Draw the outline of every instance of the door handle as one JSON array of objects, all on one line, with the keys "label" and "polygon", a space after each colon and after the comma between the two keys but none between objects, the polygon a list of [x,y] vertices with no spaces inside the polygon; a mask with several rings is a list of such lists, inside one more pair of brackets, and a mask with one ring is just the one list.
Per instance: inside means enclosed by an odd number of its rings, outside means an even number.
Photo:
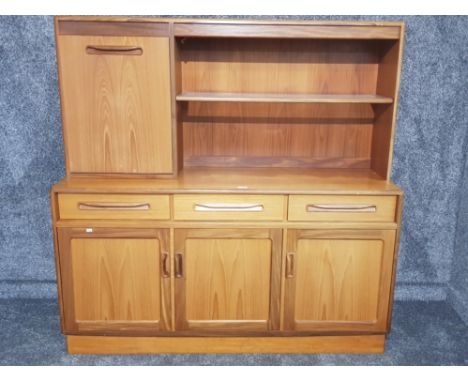
[{"label": "door handle", "polygon": [[183,254],[181,253],[176,253],[175,256],[175,277],[178,278],[183,278]]},{"label": "door handle", "polygon": [[286,278],[293,278],[294,276],[294,253],[288,253],[286,257]]},{"label": "door handle", "polygon": [[170,277],[170,273],[167,267],[167,261],[169,256],[167,252],[162,252],[161,257],[161,274],[163,278],[167,278]]}]

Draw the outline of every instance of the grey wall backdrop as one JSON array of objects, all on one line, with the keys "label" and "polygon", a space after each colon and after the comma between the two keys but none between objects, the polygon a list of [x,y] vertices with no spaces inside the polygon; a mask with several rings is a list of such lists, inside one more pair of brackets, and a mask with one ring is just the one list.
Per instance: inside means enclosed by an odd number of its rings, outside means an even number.
[{"label": "grey wall backdrop", "polygon": [[[367,17],[339,17],[343,19],[386,20],[402,20],[406,22],[404,59],[393,168],[393,181],[404,189],[406,195],[397,280],[396,299],[441,300],[449,299],[460,313],[468,320],[468,108],[468,17]],[[48,193],[50,186],[65,175],[52,17],[9,17],[0,17],[0,211],[0,297],[56,297],[54,260],[51,232]],[[296,18],[320,18],[316,17],[297,16]],[[339,19],[336,17],[319,17],[326,19]]]}]

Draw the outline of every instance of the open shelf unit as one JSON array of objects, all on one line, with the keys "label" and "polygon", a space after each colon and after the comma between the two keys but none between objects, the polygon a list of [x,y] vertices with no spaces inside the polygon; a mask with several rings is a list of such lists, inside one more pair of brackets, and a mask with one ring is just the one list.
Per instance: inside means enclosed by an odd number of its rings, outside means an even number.
[{"label": "open shelf unit", "polygon": [[281,38],[244,38],[197,36],[184,36],[178,35],[175,40],[176,96],[179,142],[179,167],[295,167],[304,168],[371,169],[383,178],[388,180],[390,167],[400,43],[399,39]]}]

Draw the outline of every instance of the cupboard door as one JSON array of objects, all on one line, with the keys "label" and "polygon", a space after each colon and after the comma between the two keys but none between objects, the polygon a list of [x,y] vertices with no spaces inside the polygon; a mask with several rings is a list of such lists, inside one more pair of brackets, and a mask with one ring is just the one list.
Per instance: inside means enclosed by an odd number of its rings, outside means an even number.
[{"label": "cupboard door", "polygon": [[281,229],[176,229],[175,234],[175,294],[176,330],[192,330],[202,332],[227,332],[263,331],[279,329],[280,273],[281,243]]},{"label": "cupboard door", "polygon": [[351,332],[361,331],[378,332],[385,332],[386,328],[395,240],[395,230],[335,230],[331,231],[315,230],[289,230],[288,235],[287,250],[285,262],[285,316],[284,325],[286,330],[304,331]]},{"label": "cupboard door", "polygon": [[142,229],[78,228],[58,228],[60,264],[64,310],[64,325],[66,333],[95,333],[99,334],[150,333],[170,329],[170,261],[168,251],[168,230]]},{"label": "cupboard door", "polygon": [[70,173],[162,174],[172,173],[172,146],[169,41],[168,37],[104,36],[59,35],[57,39],[65,142],[67,151],[67,160]]}]

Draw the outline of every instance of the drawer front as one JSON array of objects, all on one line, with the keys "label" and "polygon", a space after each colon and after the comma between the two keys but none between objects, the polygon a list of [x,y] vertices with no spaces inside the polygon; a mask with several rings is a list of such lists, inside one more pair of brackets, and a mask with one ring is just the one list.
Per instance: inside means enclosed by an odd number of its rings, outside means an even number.
[{"label": "drawer front", "polygon": [[244,220],[249,221],[253,220],[276,221],[283,220],[284,212],[284,197],[280,195],[229,195],[209,194],[205,195],[174,195],[174,220],[208,220],[227,221]]},{"label": "drawer front", "polygon": [[293,221],[362,221],[385,222],[395,222],[396,196],[340,195],[291,195],[289,199],[288,220]]},{"label": "drawer front", "polygon": [[166,220],[170,218],[170,204],[168,195],[129,195],[117,194],[113,195],[107,194],[58,194],[59,213],[61,219],[147,219]]}]

